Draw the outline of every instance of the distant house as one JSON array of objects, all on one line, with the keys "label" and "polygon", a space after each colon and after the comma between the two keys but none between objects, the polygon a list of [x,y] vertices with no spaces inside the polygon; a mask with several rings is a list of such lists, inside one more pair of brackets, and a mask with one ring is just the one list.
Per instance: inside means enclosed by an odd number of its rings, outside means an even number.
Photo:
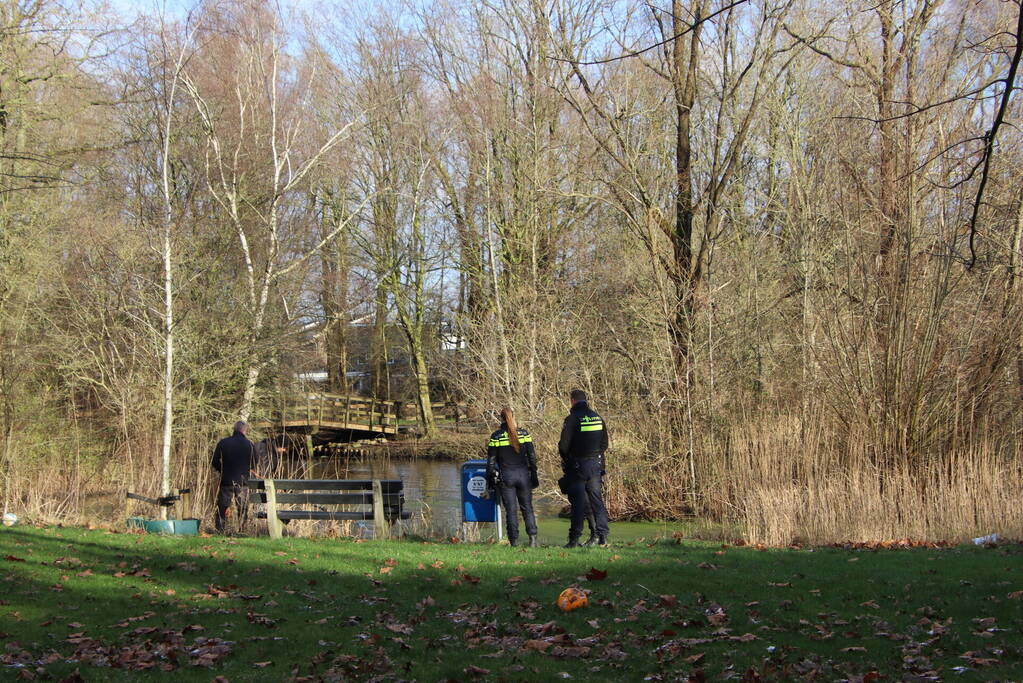
[{"label": "distant house", "polygon": [[[373,395],[373,358],[375,329],[372,315],[365,315],[354,319],[349,323],[346,336],[347,354],[346,383],[350,392],[365,395]],[[386,362],[384,366],[387,384],[387,393],[390,398],[407,397],[414,395],[415,380],[403,332],[396,322],[388,322],[385,328],[386,344]],[[317,325],[308,325],[306,329],[316,332],[309,336],[301,364],[304,368],[295,374],[295,379],[309,389],[325,390],[328,384],[327,355],[324,335],[320,333],[321,323]],[[432,352],[446,354],[464,349],[465,342],[452,321],[442,321],[437,327],[434,337],[438,342]]]}]

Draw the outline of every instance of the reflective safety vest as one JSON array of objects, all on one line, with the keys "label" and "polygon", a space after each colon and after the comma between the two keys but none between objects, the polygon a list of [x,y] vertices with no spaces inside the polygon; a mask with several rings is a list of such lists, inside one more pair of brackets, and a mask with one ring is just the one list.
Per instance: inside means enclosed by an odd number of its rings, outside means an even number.
[{"label": "reflective safety vest", "polygon": [[574,405],[563,426],[559,443],[559,452],[564,462],[570,458],[587,458],[600,457],[606,450],[608,446],[608,435],[607,426],[602,417],[590,408],[586,402],[579,401]]},{"label": "reflective safety vest", "polygon": [[[499,430],[492,434],[488,443],[488,447],[510,447],[512,446],[509,434],[506,430]],[[532,438],[526,430],[519,428],[517,434],[520,445],[526,443],[532,443]]]},{"label": "reflective safety vest", "polygon": [[488,443],[488,469],[497,468],[498,470],[525,469],[536,472],[536,463],[533,439],[527,430],[518,427],[517,432],[520,448],[518,454],[513,447],[506,428],[503,424],[501,428],[492,434]]}]

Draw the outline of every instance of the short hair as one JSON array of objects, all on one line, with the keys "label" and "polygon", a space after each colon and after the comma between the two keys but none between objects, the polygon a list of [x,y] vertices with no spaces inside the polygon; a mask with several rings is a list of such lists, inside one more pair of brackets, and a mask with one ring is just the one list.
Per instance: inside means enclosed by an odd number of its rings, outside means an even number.
[{"label": "short hair", "polygon": [[586,392],[580,389],[573,389],[570,393],[570,399],[574,401],[588,401]]},{"label": "short hair", "polygon": [[249,429],[249,424],[245,421],[241,420],[234,423],[234,431],[239,432],[243,434],[247,434]]}]

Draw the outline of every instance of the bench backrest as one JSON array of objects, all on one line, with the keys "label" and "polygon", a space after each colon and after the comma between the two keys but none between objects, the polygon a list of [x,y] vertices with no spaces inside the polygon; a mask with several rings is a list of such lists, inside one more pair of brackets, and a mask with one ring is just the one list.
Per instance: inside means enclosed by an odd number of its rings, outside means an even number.
[{"label": "bench backrest", "polygon": [[[276,504],[328,504],[373,505],[373,480],[311,480],[273,479],[276,490]],[[403,501],[403,482],[399,480],[379,480],[384,503],[388,507],[401,505]],[[250,479],[248,483],[256,502],[267,503],[265,479]],[[341,493],[349,491],[354,493]]]},{"label": "bench backrest", "polygon": [[[267,505],[266,516],[271,538],[282,538],[281,519],[347,519],[370,518],[374,520],[374,534],[386,537],[389,533],[390,519],[401,519],[407,517],[402,509],[404,501],[402,480],[316,480],[294,479],[266,479],[252,478],[247,484],[257,501]],[[363,517],[355,513],[312,511],[278,511],[279,504],[332,505],[368,505],[372,510]]]}]

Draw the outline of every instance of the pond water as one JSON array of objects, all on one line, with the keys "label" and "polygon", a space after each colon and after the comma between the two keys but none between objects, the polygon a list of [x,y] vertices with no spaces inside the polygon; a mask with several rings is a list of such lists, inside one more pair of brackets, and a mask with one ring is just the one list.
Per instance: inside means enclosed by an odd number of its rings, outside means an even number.
[{"label": "pond water", "polygon": [[[462,534],[461,511],[461,463],[452,461],[375,456],[363,458],[345,457],[317,458],[312,465],[311,479],[401,479],[404,483],[406,507],[414,515],[407,528],[412,532],[432,536],[453,536]],[[564,543],[568,533],[569,521],[557,515],[567,504],[567,498],[555,492],[554,482],[544,482],[534,494],[534,505],[538,521],[540,541],[545,544]],[[612,522],[612,538],[617,541],[671,537],[674,532],[689,526],[683,523],[663,522]],[[496,530],[492,524],[470,525],[470,539],[486,540],[494,537]],[[290,460],[281,476],[307,479],[306,462]],[[368,522],[362,526],[368,536],[373,526]]]}]

